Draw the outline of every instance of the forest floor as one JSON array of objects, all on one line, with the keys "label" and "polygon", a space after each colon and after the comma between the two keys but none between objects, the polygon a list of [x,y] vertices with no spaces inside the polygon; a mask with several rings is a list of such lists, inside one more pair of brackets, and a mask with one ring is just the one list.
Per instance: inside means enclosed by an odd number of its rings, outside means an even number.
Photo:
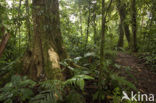
[{"label": "forest floor", "polygon": [[[143,93],[152,94],[150,93],[155,94],[156,94],[156,73],[151,72],[145,65],[145,64],[140,61],[140,59],[133,55],[131,55],[127,53],[119,52],[116,58],[115,62],[120,65],[123,66],[122,70],[119,71],[121,76],[125,77],[128,81],[130,81],[135,84],[136,87],[138,91],[142,92]],[[123,67],[129,67],[129,69],[128,70]]]}]

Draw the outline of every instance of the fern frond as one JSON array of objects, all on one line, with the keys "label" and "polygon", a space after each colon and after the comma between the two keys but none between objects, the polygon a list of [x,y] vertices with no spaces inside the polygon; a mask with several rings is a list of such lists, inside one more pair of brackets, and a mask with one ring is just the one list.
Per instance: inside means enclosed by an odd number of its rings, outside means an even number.
[{"label": "fern frond", "polygon": [[64,83],[65,87],[67,85],[74,85],[72,84],[79,86],[81,90],[83,90],[85,85],[85,81],[83,80],[88,79],[95,79],[93,77],[86,75],[75,75],[75,76],[70,79],[69,79],[66,81]]},{"label": "fern frond", "polygon": [[116,74],[112,74],[111,76],[110,74],[111,79],[117,81],[118,82],[120,86],[127,86],[132,89],[136,90],[136,88],[134,84],[128,81],[123,77],[121,77]]}]

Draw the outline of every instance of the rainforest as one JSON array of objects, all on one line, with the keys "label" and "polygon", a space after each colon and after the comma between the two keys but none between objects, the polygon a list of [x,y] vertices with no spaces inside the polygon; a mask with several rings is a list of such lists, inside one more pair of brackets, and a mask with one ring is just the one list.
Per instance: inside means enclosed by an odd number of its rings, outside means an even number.
[{"label": "rainforest", "polygon": [[156,31],[156,0],[0,0],[0,103],[150,103],[156,103]]}]

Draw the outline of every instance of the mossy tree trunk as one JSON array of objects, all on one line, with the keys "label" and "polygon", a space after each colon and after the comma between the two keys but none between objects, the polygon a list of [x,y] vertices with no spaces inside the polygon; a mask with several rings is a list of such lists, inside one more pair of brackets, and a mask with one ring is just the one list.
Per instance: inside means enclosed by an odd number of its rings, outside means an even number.
[{"label": "mossy tree trunk", "polygon": [[24,74],[26,74],[30,77],[35,80],[37,80],[41,78],[56,79],[62,80],[65,78],[64,77],[61,70],[59,62],[67,57],[65,50],[64,50],[62,38],[60,30],[60,26],[59,9],[59,5],[58,0],[33,0],[32,6],[33,30],[33,34],[31,47],[29,49],[26,53],[26,55],[24,58]]}]

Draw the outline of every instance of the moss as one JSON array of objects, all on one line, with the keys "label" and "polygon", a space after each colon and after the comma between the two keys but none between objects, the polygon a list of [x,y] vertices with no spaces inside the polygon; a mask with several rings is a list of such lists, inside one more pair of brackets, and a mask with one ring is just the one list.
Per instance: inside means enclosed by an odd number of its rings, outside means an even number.
[{"label": "moss", "polygon": [[47,79],[58,80],[63,80],[63,76],[62,72],[60,68],[54,68],[52,67],[52,63],[49,59],[49,63],[48,61],[47,64],[45,66],[45,72]]}]

